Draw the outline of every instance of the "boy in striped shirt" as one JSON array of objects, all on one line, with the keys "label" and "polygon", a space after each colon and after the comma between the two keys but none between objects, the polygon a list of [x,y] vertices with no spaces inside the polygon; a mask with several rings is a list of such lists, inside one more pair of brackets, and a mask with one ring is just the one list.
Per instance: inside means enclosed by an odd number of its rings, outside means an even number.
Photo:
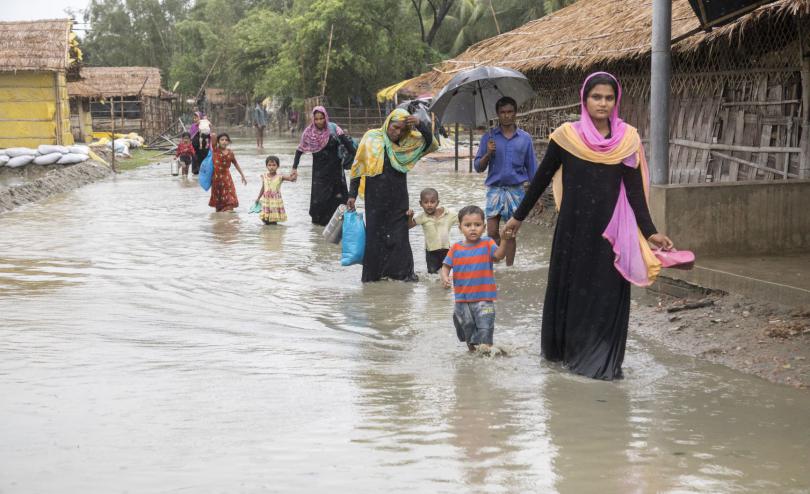
[{"label": "boy in striped shirt", "polygon": [[[494,303],[497,298],[497,287],[494,279],[493,262],[497,262],[504,258],[510,244],[514,243],[514,237],[506,238],[498,245],[490,237],[483,237],[486,226],[485,214],[478,206],[466,206],[459,211],[459,228],[465,239],[452,246],[443,262],[441,273],[442,280],[446,288],[454,287],[455,305],[453,319],[459,340],[466,342],[469,350],[490,351],[493,340],[495,313]],[[451,282],[450,274],[451,269],[453,274]]]}]

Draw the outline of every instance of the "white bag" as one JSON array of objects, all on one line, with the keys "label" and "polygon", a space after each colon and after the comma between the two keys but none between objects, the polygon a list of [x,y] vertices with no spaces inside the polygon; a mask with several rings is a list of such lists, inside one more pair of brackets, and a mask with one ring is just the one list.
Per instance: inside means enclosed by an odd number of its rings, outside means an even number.
[{"label": "white bag", "polygon": [[21,156],[17,156],[10,159],[6,164],[6,166],[13,168],[21,167],[30,164],[34,159],[34,155],[23,155]]},{"label": "white bag", "polygon": [[334,244],[339,244],[342,238],[343,216],[347,209],[346,205],[341,204],[337,207],[330,220],[324,229],[322,234],[327,241]]},{"label": "white bag", "polygon": [[10,159],[8,156],[3,154],[4,155],[0,155],[0,166],[4,166]]},{"label": "white bag", "polygon": [[[68,148],[68,153],[89,155],[89,147],[85,145],[73,145]],[[65,154],[67,153],[62,153]]]},{"label": "white bag", "polygon": [[40,153],[36,150],[30,148],[18,147],[16,148],[9,148],[5,150],[5,154],[10,157],[13,158],[21,156],[27,156],[25,155],[35,156]]},{"label": "white bag", "polygon": [[59,159],[57,163],[65,165],[70,164],[75,164],[83,162],[88,159],[88,155],[70,153],[65,155],[64,155]]},{"label": "white bag", "polygon": [[33,162],[38,165],[50,165],[55,163],[60,160],[63,156],[63,154],[59,152],[54,152],[36,157]]},{"label": "white bag", "polygon": [[69,151],[67,147],[59,145],[43,145],[38,145],[38,153],[41,155],[46,155],[54,153],[67,154]]},{"label": "white bag", "polygon": [[201,119],[198,125],[199,132],[204,135],[210,135],[211,127],[210,121],[206,118],[202,118],[204,119]]}]

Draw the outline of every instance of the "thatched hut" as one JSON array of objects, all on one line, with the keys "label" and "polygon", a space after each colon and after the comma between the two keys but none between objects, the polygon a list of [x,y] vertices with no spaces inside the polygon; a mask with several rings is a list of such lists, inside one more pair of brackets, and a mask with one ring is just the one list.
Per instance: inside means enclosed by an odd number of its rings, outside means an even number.
[{"label": "thatched hut", "polygon": [[[797,178],[810,178],[810,0],[779,0],[767,4],[727,24],[707,32],[700,30],[699,21],[687,0],[672,1],[672,62],[670,183],[694,183]],[[602,69],[618,75],[625,89],[622,116],[646,137],[649,131],[649,106],[652,0],[580,0],[570,6],[495,37],[477,43],[463,53],[415,79],[413,83],[441,88],[456,72],[477,65],[502,65],[520,70],[530,78],[539,95],[524,110],[524,125],[542,140],[562,121],[571,120],[578,112],[580,83],[588,73]]]},{"label": "thatched hut", "polygon": [[[698,251],[702,255],[721,255],[802,252],[810,251],[810,217],[804,213],[810,188],[810,175],[810,0],[766,0],[762,6],[726,24],[705,32],[687,0],[672,0],[672,60],[669,185],[652,187],[651,211],[658,227],[680,241],[680,246]],[[616,74],[624,86],[621,116],[647,137],[649,129],[652,0],[579,0],[574,4],[501,35],[477,43],[457,57],[414,79],[413,84],[431,84],[437,91],[458,71],[477,65],[498,65],[516,68],[528,76],[538,96],[521,110],[523,126],[537,138],[537,150],[541,153],[551,131],[563,122],[578,118],[580,85],[588,73],[602,69]]]},{"label": "thatched hut", "polygon": [[68,97],[66,89],[67,79],[75,75],[80,59],[80,52],[72,34],[72,21],[67,19],[19,22],[0,22],[0,148],[19,146],[36,146],[40,144],[73,144],[73,139],[70,130]]},{"label": "thatched hut", "polygon": [[232,94],[221,88],[207,88],[205,92],[206,102],[206,114],[213,125],[220,127],[238,125],[247,121],[248,110],[252,108],[248,100],[247,96],[243,95]]},{"label": "thatched hut", "polygon": [[90,100],[90,110],[94,132],[109,131],[114,127],[116,132],[137,132],[149,141],[169,129],[176,118],[173,102],[176,97],[161,87],[161,76],[158,68],[146,67],[84,67],[81,71],[81,81],[68,83],[68,93],[73,101],[78,115],[83,100]]}]

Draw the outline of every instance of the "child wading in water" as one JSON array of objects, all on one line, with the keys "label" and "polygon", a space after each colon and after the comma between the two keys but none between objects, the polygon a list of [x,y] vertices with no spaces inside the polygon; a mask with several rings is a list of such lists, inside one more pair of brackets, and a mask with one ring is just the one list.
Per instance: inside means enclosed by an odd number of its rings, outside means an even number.
[{"label": "child wading in water", "polygon": [[279,158],[275,156],[267,156],[266,162],[267,173],[262,175],[262,187],[257,198],[256,202],[261,204],[260,219],[266,224],[272,224],[287,221],[287,217],[282,198],[280,192],[280,188],[283,181],[292,181],[292,176],[288,175],[281,175],[277,173],[280,163]]},{"label": "child wading in water", "polygon": [[[497,298],[497,287],[494,280],[493,263],[503,259],[515,238],[510,235],[498,245],[493,239],[483,236],[486,226],[485,214],[478,206],[465,206],[458,214],[459,228],[464,237],[464,241],[455,243],[450,249],[443,263],[441,274],[442,280],[446,288],[454,287],[455,304],[453,318],[459,340],[467,343],[468,349],[489,352],[493,343],[495,312],[494,302]],[[452,269],[452,281],[450,275]]]},{"label": "child wading in water", "polygon": [[425,239],[426,261],[428,273],[437,273],[441,268],[450,246],[449,233],[453,224],[458,223],[458,218],[455,212],[446,208],[439,207],[439,194],[434,188],[426,188],[421,191],[419,204],[423,208],[423,212],[415,216],[413,210],[408,210],[407,214],[409,218],[409,229],[418,225],[422,226]]},{"label": "child wading in water", "polygon": [[191,138],[189,132],[184,132],[181,136],[181,140],[176,150],[176,156],[182,164],[182,174],[184,177],[188,177],[189,168],[192,163],[195,156],[195,150],[191,142]]}]

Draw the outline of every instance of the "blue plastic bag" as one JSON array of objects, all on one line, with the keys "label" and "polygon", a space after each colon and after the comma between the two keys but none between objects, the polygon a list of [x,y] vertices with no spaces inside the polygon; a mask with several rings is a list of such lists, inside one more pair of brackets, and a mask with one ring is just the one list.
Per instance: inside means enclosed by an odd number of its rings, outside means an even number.
[{"label": "blue plastic bag", "polygon": [[365,228],[363,220],[363,214],[356,211],[347,211],[343,216],[342,239],[342,249],[341,266],[347,266],[362,263],[364,254],[365,244]]},{"label": "blue plastic bag", "polygon": [[212,180],[214,169],[212,152],[209,148],[208,156],[202,161],[200,168],[198,181],[200,185],[205,191],[209,190],[212,184]]}]

